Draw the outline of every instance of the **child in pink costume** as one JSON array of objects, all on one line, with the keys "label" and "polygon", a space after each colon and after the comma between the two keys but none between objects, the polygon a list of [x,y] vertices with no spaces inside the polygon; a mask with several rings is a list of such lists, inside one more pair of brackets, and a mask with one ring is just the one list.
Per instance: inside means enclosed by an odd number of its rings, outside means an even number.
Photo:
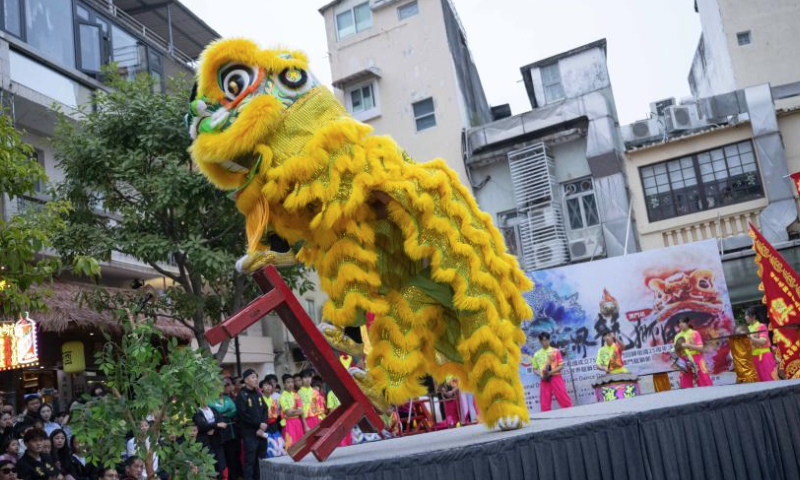
[{"label": "child in pink costume", "polygon": [[552,396],[555,396],[558,403],[561,408],[567,408],[572,406],[572,401],[567,392],[565,384],[561,374],[563,366],[563,360],[559,350],[550,346],[550,334],[546,332],[541,332],[538,338],[543,347],[535,353],[532,360],[534,372],[541,378],[540,385],[540,397],[541,411],[544,412],[551,410],[552,404]]},{"label": "child in pink costume", "polygon": [[302,437],[307,429],[303,415],[303,405],[299,395],[295,391],[295,385],[292,375],[287,374],[283,376],[284,388],[279,399],[280,406],[283,416],[281,422],[286,451],[296,442]]},{"label": "child in pink costume", "polygon": [[[707,367],[702,354],[703,346],[703,341],[700,333],[692,329],[688,317],[684,317],[679,320],[679,326],[680,330],[674,340],[676,347],[674,352],[678,355],[686,362],[687,366],[693,366],[686,371],[682,371],[680,377],[680,385],[681,389],[694,387],[695,378],[698,387],[713,386],[713,382],[709,376]],[[682,338],[681,345],[677,345]]]},{"label": "child in pink costume", "polygon": [[778,380],[777,365],[774,355],[771,350],[771,344],[766,326],[757,319],[755,307],[750,307],[746,312],[745,319],[748,324],[748,329],[751,334],[750,339],[752,346],[752,353],[754,365],[760,382]]}]

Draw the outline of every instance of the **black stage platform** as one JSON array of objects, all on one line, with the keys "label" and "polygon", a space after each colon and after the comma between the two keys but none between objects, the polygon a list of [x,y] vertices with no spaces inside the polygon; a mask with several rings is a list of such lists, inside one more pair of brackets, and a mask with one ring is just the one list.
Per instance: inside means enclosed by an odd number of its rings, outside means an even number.
[{"label": "black stage platform", "polygon": [[421,479],[490,480],[524,479],[561,480],[605,479],[610,480],[687,480],[691,479],[758,480],[800,480],[800,380],[715,387],[653,394],[632,399],[535,414],[529,427],[513,432],[493,432],[479,425],[340,448],[324,463],[319,463],[310,455],[299,464],[286,457],[263,461],[261,480],[347,479],[406,480]]}]

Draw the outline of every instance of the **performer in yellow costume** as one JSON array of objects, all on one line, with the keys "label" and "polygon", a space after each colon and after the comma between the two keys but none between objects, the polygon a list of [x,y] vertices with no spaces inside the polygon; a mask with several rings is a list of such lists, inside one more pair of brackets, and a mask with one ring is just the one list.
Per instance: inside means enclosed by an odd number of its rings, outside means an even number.
[{"label": "performer in yellow costume", "polygon": [[330,340],[343,342],[342,328],[364,325],[367,312],[375,316],[368,334],[372,348],[367,357],[367,374],[356,378],[365,390],[394,405],[426,393],[418,379],[430,373],[440,382],[448,375],[457,375],[464,389],[474,391],[483,421],[491,427],[518,428],[529,419],[517,370],[524,336],[519,324],[533,315],[520,293],[533,287],[512,256],[506,253],[502,236],[442,159],[417,164],[389,136],[372,136],[372,128],[353,119],[326,88],[318,84],[309,72],[305,55],[297,51],[263,50],[251,41],[235,39],[212,43],[203,54],[187,120],[194,141],[189,151],[200,170],[219,188],[233,190],[237,208],[246,218],[248,253],[236,264],[243,272],[293,261],[294,254],[272,252],[262,243],[267,233],[273,233],[299,248],[295,258],[316,270],[328,298],[322,314],[332,325],[324,331]]}]

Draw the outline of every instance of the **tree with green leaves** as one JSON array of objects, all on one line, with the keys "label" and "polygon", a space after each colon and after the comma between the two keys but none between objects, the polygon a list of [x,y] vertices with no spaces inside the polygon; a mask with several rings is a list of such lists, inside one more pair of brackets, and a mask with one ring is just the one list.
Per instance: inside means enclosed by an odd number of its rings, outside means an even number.
[{"label": "tree with green leaves", "polygon": [[[41,255],[42,250],[52,248],[54,238],[66,230],[64,217],[69,210],[69,203],[65,201],[43,203],[33,198],[37,192],[37,187],[46,184],[48,179],[44,170],[35,157],[33,147],[23,142],[20,134],[14,126],[12,118],[0,111],[0,204],[0,319],[14,319],[24,312],[47,309],[44,300],[48,292],[46,286],[62,269],[62,264],[56,256]],[[96,272],[96,265],[84,256],[75,255],[71,267],[82,273]],[[4,213],[10,214],[7,219]]]},{"label": "tree with green leaves", "polygon": [[[257,293],[249,279],[235,271],[235,260],[245,252],[244,220],[226,194],[212,187],[195,168],[187,152],[191,140],[183,121],[188,103],[188,91],[177,83],[165,94],[154,92],[149,77],[142,75],[131,81],[111,77],[109,92],[98,92],[93,107],[83,109],[77,122],[62,118],[57,127],[54,143],[60,168],[64,171],[65,179],[58,189],[58,196],[72,205],[66,230],[61,234],[57,246],[68,261],[83,255],[107,261],[114,250],[130,255],[147,264],[170,282],[166,292],[148,307],[152,314],[173,319],[192,329],[201,348],[208,347],[203,335],[207,328],[235,312]],[[311,287],[298,266],[282,272],[288,284],[302,291]],[[219,361],[223,358],[228,346],[227,340],[216,354]],[[123,306],[111,304],[107,309]]]},{"label": "tree with green leaves", "polygon": [[[116,465],[120,460],[120,453],[126,450],[128,432],[133,432],[137,453],[144,461],[148,480],[158,478],[153,466],[153,459],[158,457],[158,468],[174,479],[199,479],[216,477],[213,456],[194,438],[192,417],[200,408],[219,396],[222,390],[221,371],[216,361],[205,352],[179,346],[174,338],[167,340],[155,329],[151,320],[146,320],[136,311],[118,310],[123,330],[122,338],[113,341],[106,333],[106,342],[102,350],[96,353],[96,361],[105,377],[110,394],[89,400],[76,414],[75,421],[71,422],[74,434],[86,446],[89,453],[87,460],[96,465]],[[141,430],[140,423],[149,419],[151,424],[148,430]]]}]

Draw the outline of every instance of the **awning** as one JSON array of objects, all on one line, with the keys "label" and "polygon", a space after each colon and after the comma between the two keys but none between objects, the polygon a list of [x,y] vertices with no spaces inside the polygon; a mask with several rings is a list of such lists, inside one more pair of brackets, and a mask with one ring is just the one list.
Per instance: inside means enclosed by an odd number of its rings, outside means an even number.
[{"label": "awning", "polygon": [[373,66],[361,70],[341,78],[333,81],[332,84],[335,88],[343,89],[347,85],[372,78],[381,78],[381,70],[377,67]]},{"label": "awning", "polygon": [[[116,334],[121,333],[122,329],[117,319],[109,312],[99,312],[83,304],[80,299],[81,293],[90,292],[96,287],[84,284],[61,282],[54,282],[53,284],[43,288],[51,291],[52,295],[44,299],[49,309],[43,312],[31,312],[31,316],[38,324],[42,332],[62,333],[68,330],[99,331],[106,331]],[[191,341],[194,337],[192,330],[172,319],[158,318],[154,326],[166,336],[174,337],[186,342]],[[142,296],[142,291],[105,287],[101,287],[113,294],[129,295],[134,299]]]},{"label": "awning", "polygon": [[[197,59],[207,44],[220,37],[218,33],[189,9],[177,0],[114,0],[114,5],[154,32],[165,40],[169,41],[169,26],[168,19],[171,19],[173,44],[178,49],[193,59]],[[169,16],[167,11],[169,6]]]},{"label": "awning", "polygon": [[[764,294],[757,289],[760,282],[754,260],[755,254],[751,251],[745,251],[740,258],[724,259],[722,263],[731,303],[732,305],[747,303],[759,302]],[[777,250],[795,270],[800,270],[800,246],[788,246],[790,247]]]}]

